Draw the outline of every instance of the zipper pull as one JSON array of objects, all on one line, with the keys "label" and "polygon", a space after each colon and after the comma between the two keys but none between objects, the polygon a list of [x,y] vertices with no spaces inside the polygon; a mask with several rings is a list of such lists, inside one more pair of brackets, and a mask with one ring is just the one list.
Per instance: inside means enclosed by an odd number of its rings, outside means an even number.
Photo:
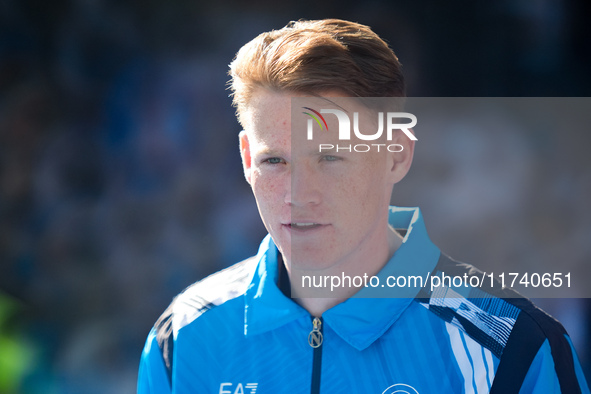
[{"label": "zipper pull", "polygon": [[313,348],[317,348],[321,346],[323,342],[323,335],[321,331],[322,322],[320,318],[316,317],[314,317],[313,322],[313,328],[311,332],[309,333],[308,340],[309,345]]}]

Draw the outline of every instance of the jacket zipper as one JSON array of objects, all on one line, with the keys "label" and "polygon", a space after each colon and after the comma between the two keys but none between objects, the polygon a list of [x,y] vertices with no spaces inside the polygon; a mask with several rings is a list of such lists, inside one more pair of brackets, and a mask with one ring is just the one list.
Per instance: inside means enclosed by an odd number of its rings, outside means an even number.
[{"label": "jacket zipper", "polygon": [[322,324],[322,318],[314,317],[312,321],[313,327],[308,336],[308,342],[310,346],[314,348],[313,353],[312,378],[311,379],[311,394],[319,394],[320,392],[321,371],[322,357],[322,345],[323,341]]}]

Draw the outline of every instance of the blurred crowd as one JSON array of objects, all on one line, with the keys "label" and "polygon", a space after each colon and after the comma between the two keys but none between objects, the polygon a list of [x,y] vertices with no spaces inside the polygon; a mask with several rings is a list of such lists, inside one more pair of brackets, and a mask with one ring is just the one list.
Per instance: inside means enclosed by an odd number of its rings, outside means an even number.
[{"label": "blurred crowd", "polygon": [[[140,352],[149,328],[172,299],[183,288],[210,273],[254,254],[265,232],[243,175],[237,146],[239,129],[227,90],[227,65],[239,47],[262,31],[279,28],[292,19],[338,17],[366,23],[389,42],[404,63],[411,96],[586,96],[591,90],[585,22],[590,6],[571,1],[503,1],[488,5],[462,1],[449,5],[434,0],[414,2],[287,2],[279,8],[270,1],[239,2],[58,0],[0,0],[0,393],[134,393]],[[585,152],[590,137],[574,133],[566,140],[537,133],[521,134],[501,161],[494,157],[495,136],[486,130],[470,134],[465,146],[449,144],[443,157],[433,149],[447,144],[442,136],[426,139],[408,179],[395,189],[395,203],[424,206],[427,223],[433,221],[432,237],[450,254],[477,264],[480,258],[535,261],[544,250],[558,260],[568,248],[571,257],[587,263],[591,256],[590,237],[591,164]],[[568,324],[588,373],[590,363],[589,300],[540,300]],[[528,238],[519,244],[504,227],[513,220]],[[478,245],[461,235],[468,231],[481,239],[495,240],[488,245]],[[491,194],[497,181],[506,187]],[[462,133],[470,123],[449,132]]]}]

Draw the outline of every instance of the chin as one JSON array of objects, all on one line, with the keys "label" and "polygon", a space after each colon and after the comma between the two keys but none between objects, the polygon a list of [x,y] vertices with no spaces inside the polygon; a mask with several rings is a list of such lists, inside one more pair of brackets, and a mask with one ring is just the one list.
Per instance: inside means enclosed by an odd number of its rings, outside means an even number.
[{"label": "chin", "polygon": [[330,263],[327,259],[318,258],[318,254],[314,254],[312,258],[304,255],[299,255],[296,253],[295,259],[292,254],[291,264],[292,268],[297,270],[308,271],[319,271],[324,270],[331,267],[334,264]]}]

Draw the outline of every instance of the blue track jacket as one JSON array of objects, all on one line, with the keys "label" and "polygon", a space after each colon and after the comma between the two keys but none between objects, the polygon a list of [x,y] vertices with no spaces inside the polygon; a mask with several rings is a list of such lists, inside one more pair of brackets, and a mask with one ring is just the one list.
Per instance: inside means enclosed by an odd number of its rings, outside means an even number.
[{"label": "blue track jacket", "polygon": [[[356,296],[328,310],[317,320],[283,293],[277,284],[280,276],[280,257],[271,237],[266,236],[257,255],[200,281],[177,296],[149,334],[141,359],[138,386],[139,394],[192,393],[236,394],[319,393],[408,394],[458,393],[590,393],[569,337],[561,325],[527,300],[506,289],[424,288],[386,289],[398,292],[395,297],[384,297],[384,289],[362,288]],[[419,208],[390,208],[390,225],[405,234],[402,245],[378,275],[383,284],[389,276],[480,274],[474,267],[450,260],[429,240]]]}]

